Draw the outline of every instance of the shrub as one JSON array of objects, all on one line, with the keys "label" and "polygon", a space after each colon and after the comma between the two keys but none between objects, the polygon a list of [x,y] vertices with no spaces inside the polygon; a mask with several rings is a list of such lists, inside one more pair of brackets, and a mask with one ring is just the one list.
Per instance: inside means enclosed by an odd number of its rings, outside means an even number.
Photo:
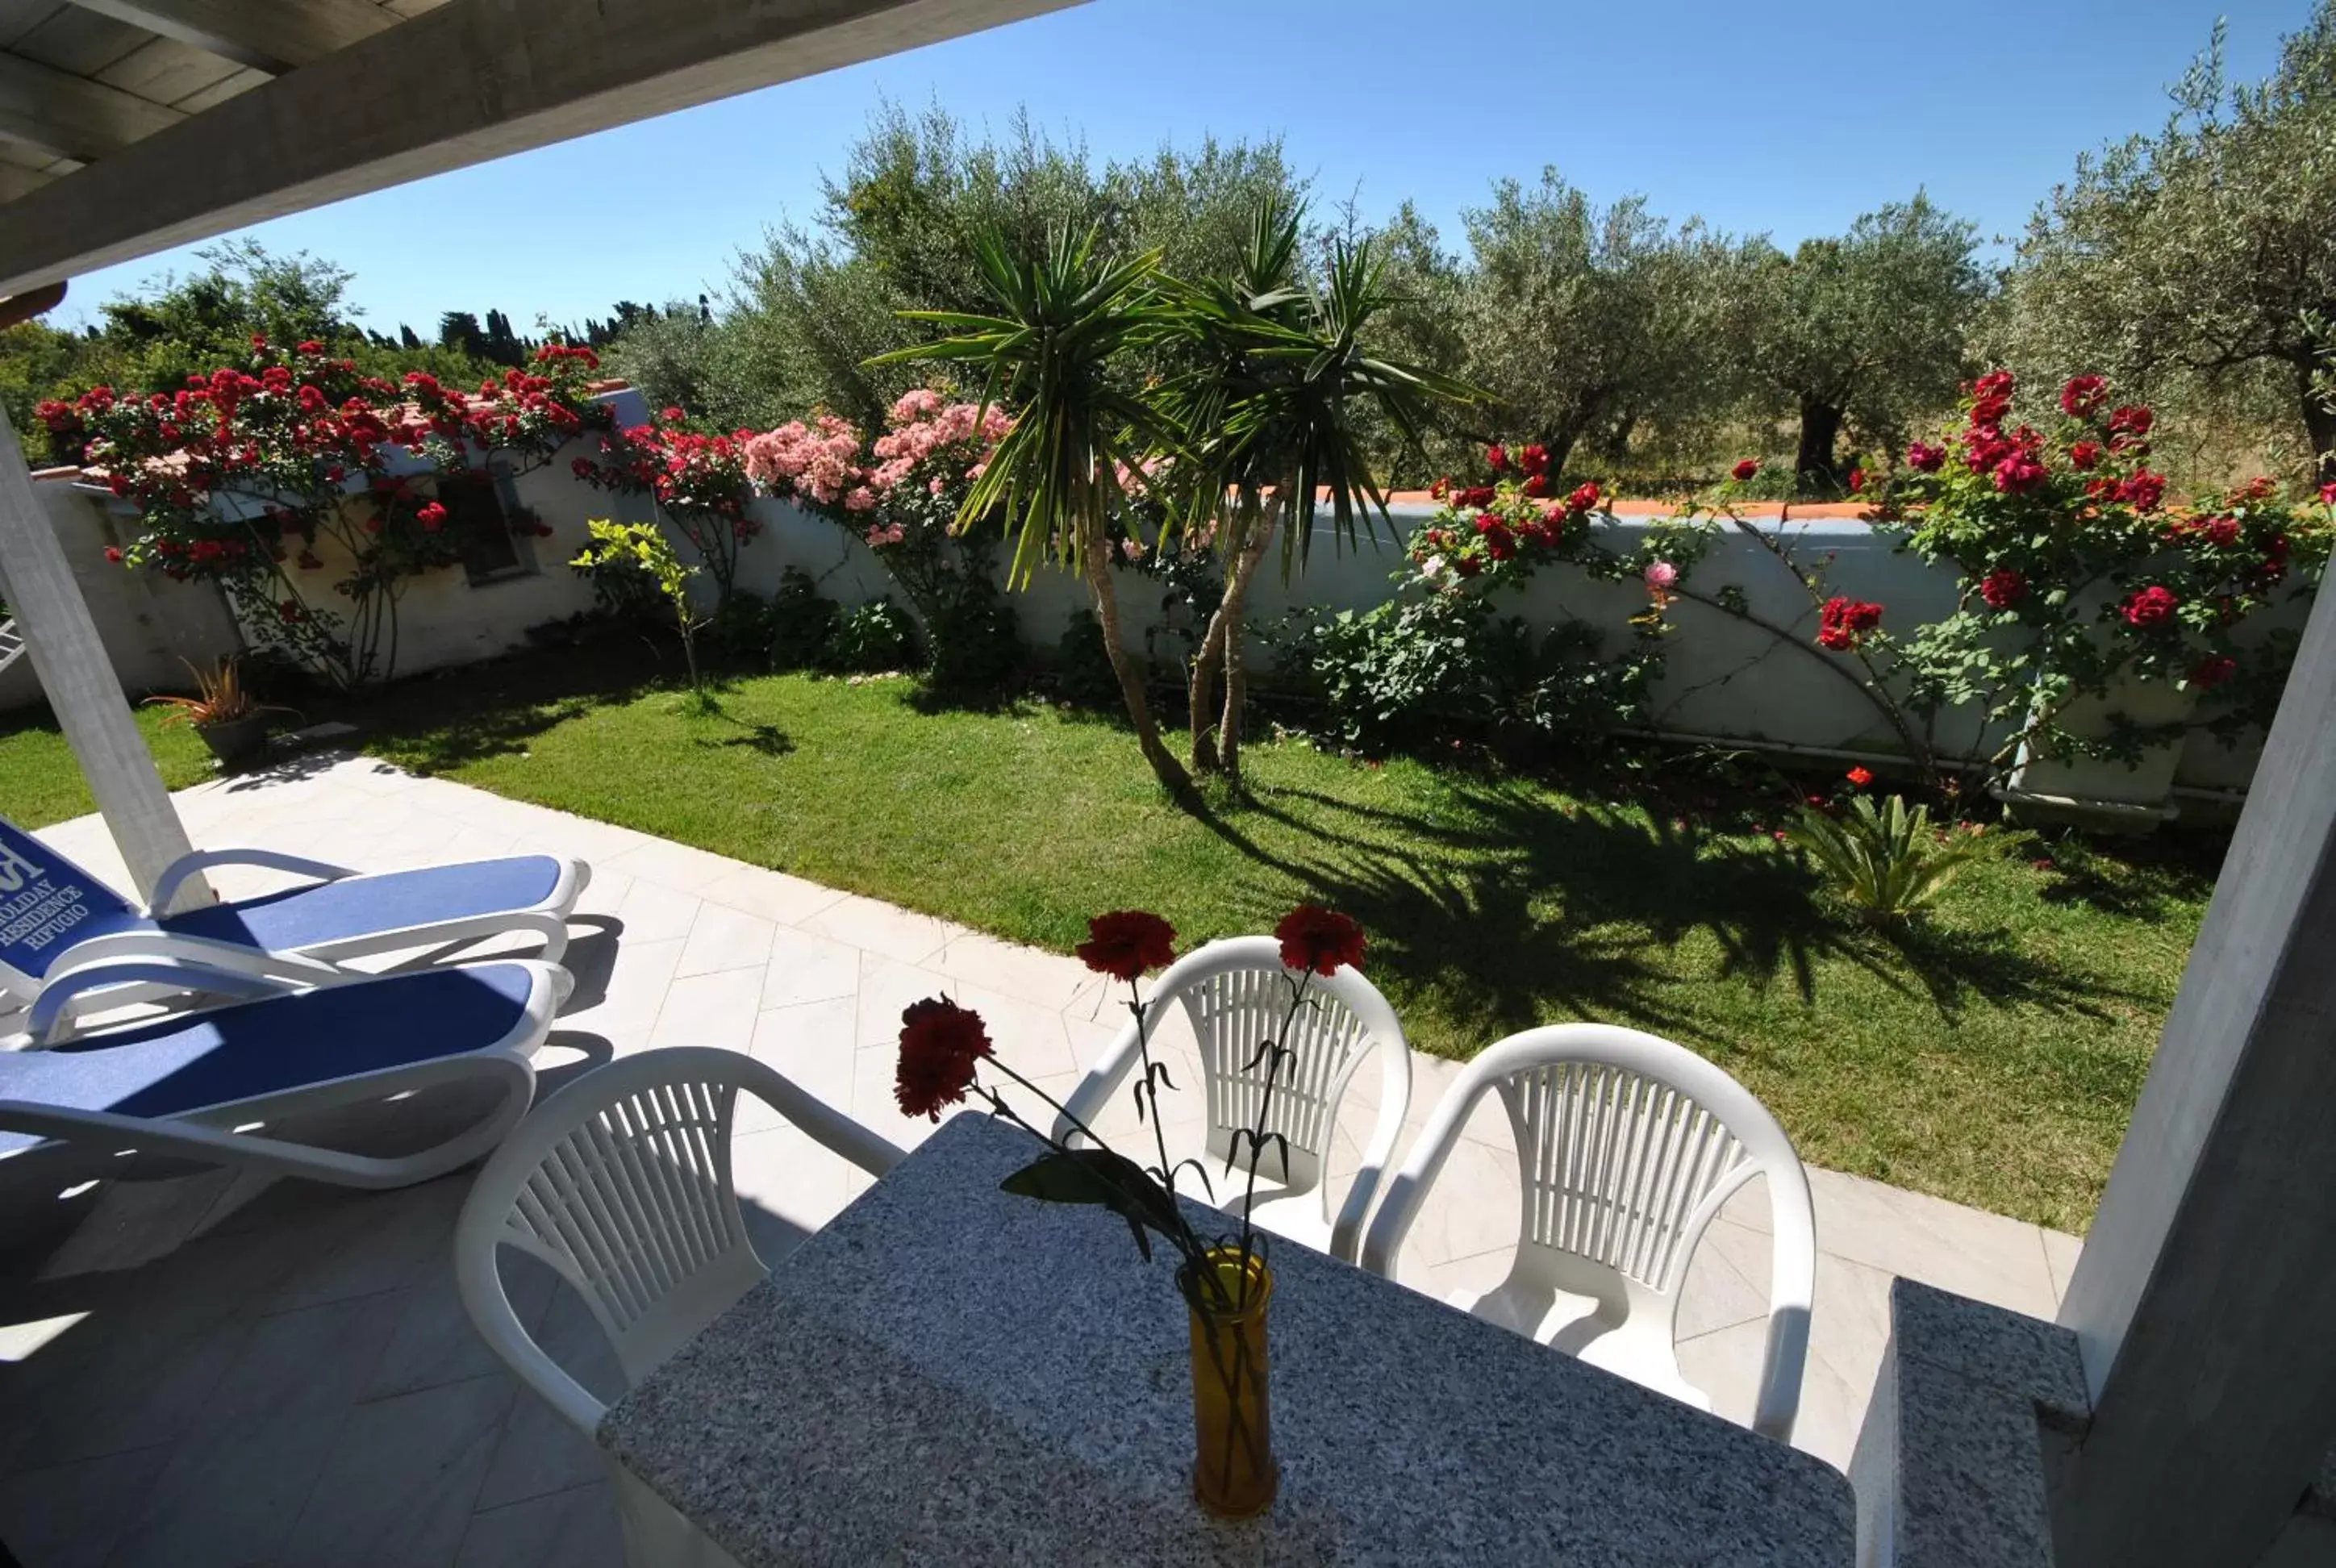
[{"label": "shrub", "polygon": [[692,691],[703,695],[705,688],[696,650],[696,635],[706,624],[693,604],[690,579],[700,569],[681,562],[661,529],[656,523],[618,523],[597,519],[587,523],[592,542],[569,563],[576,569],[595,576],[634,576],[647,580],[665,605],[678,632]]},{"label": "shrub", "polygon": [[772,636],[766,648],[773,668],[784,671],[822,667],[842,610],[835,602],[820,594],[812,579],[799,569],[784,569],[778,591],[769,602],[768,615]]},{"label": "shrub", "polygon": [[1120,687],[1105,647],[1099,620],[1090,609],[1073,610],[1056,647],[1056,687],[1061,699],[1083,707],[1116,708],[1121,703]]},{"label": "shrub", "polygon": [[1908,806],[1902,795],[1892,794],[1879,810],[1871,796],[1859,795],[1839,816],[1815,805],[1803,805],[1786,833],[1786,841],[1806,852],[1826,880],[1830,890],[1873,925],[1901,925],[1928,906],[1962,868],[1985,852],[1975,833],[1952,837],[1932,827],[1926,805]]},{"label": "shrub", "polygon": [[821,661],[824,667],[838,674],[902,670],[914,665],[917,644],[916,626],[907,612],[886,597],[842,613]]},{"label": "shrub", "polygon": [[706,622],[704,638],[712,655],[728,665],[754,669],[769,667],[777,628],[773,604],[756,594],[735,589],[729,599],[717,607]]},{"label": "shrub", "polygon": [[2243,639],[2244,622],[2282,599],[2311,590],[2324,568],[2331,543],[2328,504],[2289,502],[2269,477],[2168,508],[2166,477],[2149,467],[2156,416],[2147,406],[2118,403],[2104,377],[2080,375],[2061,385],[2055,404],[2025,410],[2034,424],[2018,422],[2013,375],[2000,369],[1976,381],[1963,401],[1961,420],[1934,443],[1914,443],[1884,502],[1884,518],[1903,521],[1908,545],[1927,561],[1952,560],[1964,579],[1958,611],[1904,639],[1902,651],[1920,706],[1975,704],[2012,733],[1993,761],[2003,768],[2029,740],[2049,755],[2092,751],[2129,758],[2144,745],[2177,739],[2182,726],[2124,726],[2106,745],[2067,732],[2057,721],[2078,696],[2105,696],[2124,679],[2168,684],[2196,696],[2200,723],[2225,739],[2269,720],[2293,656],[2292,638]]}]

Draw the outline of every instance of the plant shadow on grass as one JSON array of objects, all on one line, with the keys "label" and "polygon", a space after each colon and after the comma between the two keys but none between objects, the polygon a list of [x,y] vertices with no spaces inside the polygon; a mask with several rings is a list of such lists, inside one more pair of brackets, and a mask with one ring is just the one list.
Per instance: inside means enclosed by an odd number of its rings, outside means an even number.
[{"label": "plant shadow on grass", "polygon": [[2068,837],[2051,845],[2050,868],[2056,878],[2040,894],[2047,902],[2082,905],[2105,914],[2142,920],[2162,920],[2180,903],[2194,902],[2211,891],[2228,842],[2227,835],[2197,833],[2123,842],[2113,846]]},{"label": "plant shadow on grass", "polygon": [[[1237,810],[1198,813],[1201,822],[1247,855],[1286,874],[1367,926],[1378,977],[1398,994],[1428,996],[1479,1045],[1520,1029],[1568,1018],[1616,1021],[1741,1050],[1756,1042],[1711,1039],[1709,1027],[1681,1006],[1683,979],[1666,955],[1698,932],[1718,946],[1718,978],[1792,986],[1805,1003],[1814,1003],[1823,964],[1847,963],[1901,992],[1917,988],[1949,1018],[1972,997],[2100,1013],[2098,983],[2020,950],[2009,933],[1906,932],[1886,941],[1840,919],[1825,906],[1818,880],[1795,857],[1614,806],[1569,804],[1526,787],[1468,781],[1431,814],[1384,810],[1305,790],[1259,790]],[[1241,823],[1252,813],[1319,849],[1319,852],[1280,853],[1260,845]]]},{"label": "plant shadow on grass", "polygon": [[768,724],[750,724],[717,711],[715,715],[737,727],[740,733],[717,738],[694,737],[692,744],[698,747],[712,750],[745,749],[768,757],[780,757],[792,754],[796,748],[793,739],[776,726]]},{"label": "plant shadow on grass", "polygon": [[1997,1006],[2036,1006],[2108,1022],[2117,1016],[2104,1001],[2146,1002],[2139,994],[2106,986],[2098,977],[2069,971],[2023,949],[2008,929],[1961,931],[1918,920],[1903,927],[1872,932],[1874,942],[1894,953],[1922,985],[1941,1014],[1953,1019],[1974,998]]}]

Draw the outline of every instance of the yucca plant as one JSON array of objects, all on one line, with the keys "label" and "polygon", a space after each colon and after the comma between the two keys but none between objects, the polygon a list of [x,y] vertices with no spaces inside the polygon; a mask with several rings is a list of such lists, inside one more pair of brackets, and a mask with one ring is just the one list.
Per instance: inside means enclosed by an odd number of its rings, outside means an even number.
[{"label": "yucca plant", "polygon": [[[1399,301],[1386,281],[1386,261],[1368,241],[1335,244],[1318,285],[1304,283],[1297,262],[1303,212],[1270,199],[1253,209],[1248,242],[1232,276],[1201,286],[1163,279],[1163,289],[1179,308],[1173,326],[1193,352],[1193,365],[1163,388],[1162,408],[1181,427],[1190,458],[1176,468],[1182,521],[1189,527],[1216,517],[1215,542],[1225,562],[1225,593],[1203,636],[1190,677],[1192,765],[1237,776],[1245,683],[1241,642],[1249,588],[1279,526],[1284,576],[1305,560],[1319,511],[1327,502],[1338,541],[1354,544],[1357,521],[1387,511],[1358,420],[1372,407],[1401,435],[1416,443],[1437,400],[1472,401],[1489,395],[1454,376],[1377,355],[1364,343],[1373,320]],[[1213,700],[1220,670],[1225,686],[1222,711]]]},{"label": "yucca plant", "polygon": [[1163,744],[1146,698],[1142,673],[1123,646],[1109,561],[1108,517],[1123,498],[1120,474],[1180,445],[1174,427],[1147,394],[1113,376],[1112,361],[1124,352],[1159,343],[1173,330],[1180,310],[1160,289],[1157,249],[1124,260],[1098,254],[1095,230],[1078,238],[1057,227],[1040,255],[1015,255],[996,230],[976,240],[976,260],[998,308],[995,316],[940,311],[902,311],[903,318],[939,326],[948,336],[877,357],[871,365],[920,360],[969,362],[988,368],[981,405],[1002,404],[1016,419],[960,506],[956,526],[962,531],[1001,513],[1017,539],[1010,579],[1025,586],[1040,558],[1049,554],[1082,572],[1091,592],[1108,657],[1144,755],[1163,784],[1180,795],[1190,789],[1189,776]]},{"label": "yucca plant", "polygon": [[1974,835],[1961,834],[1942,839],[1924,805],[1909,806],[1902,795],[1893,794],[1878,809],[1872,796],[1858,795],[1839,816],[1806,804],[1786,832],[1788,842],[1806,852],[1826,878],[1831,891],[1871,924],[1901,925],[1932,903],[1964,866],[1985,852]]}]

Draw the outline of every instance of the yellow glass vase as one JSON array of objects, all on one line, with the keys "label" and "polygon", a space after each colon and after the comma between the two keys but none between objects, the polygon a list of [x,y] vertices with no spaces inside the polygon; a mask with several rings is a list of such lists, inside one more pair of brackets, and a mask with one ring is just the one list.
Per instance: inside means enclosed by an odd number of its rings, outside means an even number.
[{"label": "yellow glass vase", "polygon": [[1183,1282],[1189,1310],[1196,1446],[1193,1482],[1196,1499],[1206,1511],[1221,1518],[1243,1519],[1263,1513],[1274,1502],[1280,1475],[1271,1449],[1269,1388],[1268,1314],[1274,1280],[1263,1259],[1251,1251],[1245,1263],[1240,1248],[1222,1245],[1205,1254],[1216,1288],[1187,1268]]}]

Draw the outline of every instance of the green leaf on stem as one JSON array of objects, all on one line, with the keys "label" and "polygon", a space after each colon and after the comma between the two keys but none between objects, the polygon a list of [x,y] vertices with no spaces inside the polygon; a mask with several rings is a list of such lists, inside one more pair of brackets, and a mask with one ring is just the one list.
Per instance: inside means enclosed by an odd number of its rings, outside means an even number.
[{"label": "green leaf on stem", "polygon": [[1105,1148],[1083,1148],[1050,1153],[1005,1178],[1000,1189],[1012,1194],[1056,1203],[1103,1205],[1127,1221],[1147,1261],[1152,1251],[1144,1232],[1147,1227],[1174,1241],[1183,1236],[1185,1226],[1173,1198],[1137,1164]]}]

